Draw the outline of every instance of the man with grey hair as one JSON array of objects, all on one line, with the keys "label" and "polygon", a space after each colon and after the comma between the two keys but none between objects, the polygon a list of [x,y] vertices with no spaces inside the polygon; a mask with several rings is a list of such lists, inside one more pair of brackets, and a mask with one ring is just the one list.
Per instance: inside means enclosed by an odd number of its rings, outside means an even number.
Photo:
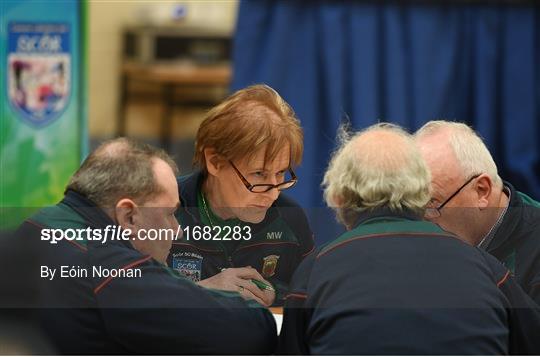
[{"label": "man with grey hair", "polygon": [[245,301],[239,294],[211,290],[200,287],[167,267],[166,262],[174,235],[181,236],[181,230],[174,215],[179,203],[175,164],[163,151],[128,139],[121,138],[104,143],[89,156],[71,179],[62,201],[55,206],[43,209],[25,222],[17,234],[29,244],[38,245],[41,253],[41,277],[40,302],[38,306],[41,310],[40,320],[58,352],[64,354],[268,354],[273,351],[276,338],[275,323],[269,311],[254,302]]},{"label": "man with grey hair", "polygon": [[280,352],[285,354],[376,355],[441,355],[538,353],[540,349],[536,334],[540,325],[540,313],[534,310],[524,315],[510,306],[529,308],[535,304],[518,287],[501,264],[487,253],[472,247],[434,224],[422,219],[426,205],[430,198],[428,170],[411,136],[395,125],[378,124],[347,138],[331,160],[323,182],[327,204],[336,210],[337,218],[349,231],[304,260],[294,276],[291,291],[286,300],[284,320],[280,340]]},{"label": "man with grey hair", "polygon": [[415,135],[416,142],[431,172],[432,195],[426,217],[443,228],[461,237],[470,244],[489,252],[506,265],[518,283],[536,302],[540,305],[540,204],[517,190],[508,182],[502,181],[498,174],[496,165],[490,153],[480,137],[468,126],[462,123],[439,120],[426,123]]}]

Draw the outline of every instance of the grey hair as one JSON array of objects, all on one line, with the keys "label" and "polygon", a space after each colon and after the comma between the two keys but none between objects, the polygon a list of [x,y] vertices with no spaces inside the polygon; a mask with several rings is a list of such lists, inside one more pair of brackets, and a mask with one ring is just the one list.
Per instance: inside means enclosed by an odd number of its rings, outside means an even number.
[{"label": "grey hair", "polygon": [[[342,126],[339,131],[340,146],[333,155],[331,159],[323,180],[324,197],[327,205],[336,209],[337,220],[349,227],[356,221],[360,213],[364,211],[382,207],[386,207],[396,211],[411,210],[422,215],[430,198],[430,175],[426,165],[410,134],[397,125],[386,123],[380,123],[369,127],[355,134],[347,134],[346,129]],[[365,135],[374,131],[390,134],[387,138],[375,140]]]},{"label": "grey hair", "polygon": [[481,173],[485,173],[489,176],[496,186],[502,187],[502,180],[498,174],[497,167],[490,153],[481,137],[469,126],[464,123],[441,120],[434,120],[428,122],[421,127],[414,135],[416,139],[445,131],[449,131],[449,145],[454,153],[463,173],[464,179],[470,176]]},{"label": "grey hair", "polygon": [[81,166],[71,178],[66,190],[70,189],[82,194],[100,207],[114,207],[121,198],[130,198],[142,204],[150,197],[162,192],[163,188],[157,183],[153,170],[153,160],[160,159],[166,162],[171,168],[175,175],[179,172],[177,166],[170,156],[160,149],[126,138],[117,138],[103,143],[85,159]]}]

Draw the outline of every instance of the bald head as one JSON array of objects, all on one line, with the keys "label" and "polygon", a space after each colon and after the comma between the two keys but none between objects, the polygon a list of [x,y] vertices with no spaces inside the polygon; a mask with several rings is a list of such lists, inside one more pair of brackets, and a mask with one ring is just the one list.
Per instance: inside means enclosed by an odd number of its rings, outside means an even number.
[{"label": "bald head", "polygon": [[377,124],[345,140],[340,148],[333,157],[324,178],[325,198],[329,206],[338,207],[338,218],[345,224],[351,223],[360,211],[385,207],[395,210],[409,209],[421,213],[429,199],[429,176],[428,171],[410,135],[397,126],[388,124]]},{"label": "bald head", "polygon": [[450,179],[455,180],[462,180],[477,174],[486,173],[496,186],[502,187],[502,181],[498,174],[496,165],[486,146],[478,134],[471,128],[463,123],[438,120],[428,122],[416,132],[414,136],[419,148],[431,171],[432,177],[446,176]]},{"label": "bald head", "polygon": [[436,194],[447,187],[451,187],[452,182],[461,182],[466,179],[466,175],[458,160],[450,142],[451,131],[443,129],[426,135],[417,136],[416,139],[419,150],[430,171],[432,182],[432,189]]},{"label": "bald head", "polygon": [[104,143],[88,156],[81,166],[72,177],[67,188],[82,194],[101,207],[113,207],[120,198],[131,198],[141,202],[145,201],[150,197],[162,191],[162,187],[158,182],[154,174],[154,168],[157,160],[168,166],[173,177],[177,172],[176,164],[165,152],[149,145],[125,138],[118,138]]},{"label": "bald head", "polygon": [[411,159],[410,156],[418,153],[409,135],[397,127],[385,125],[387,126],[377,126],[360,133],[350,140],[350,149],[356,157],[364,162],[374,169],[391,175],[400,171]]},{"label": "bald head", "polygon": [[435,213],[430,219],[446,230],[458,235],[466,241],[474,245],[478,244],[491,228],[498,217],[499,208],[505,205],[507,201],[502,189],[502,181],[498,175],[496,166],[487,148],[480,137],[466,124],[441,120],[428,122],[415,133],[415,141],[430,170],[431,176],[431,190],[432,196],[430,206],[436,208]]},{"label": "bald head", "polygon": [[136,142],[126,138],[120,138],[105,142],[98,147],[91,155],[98,157],[117,157],[125,154],[132,148],[139,146],[140,144]]}]

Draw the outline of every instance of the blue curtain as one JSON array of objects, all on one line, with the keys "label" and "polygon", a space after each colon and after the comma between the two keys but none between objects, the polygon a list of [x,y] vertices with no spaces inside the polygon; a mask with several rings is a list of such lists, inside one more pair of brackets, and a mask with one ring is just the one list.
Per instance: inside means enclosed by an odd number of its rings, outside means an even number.
[{"label": "blue curtain", "polygon": [[331,152],[335,147],[336,128],[346,116],[356,130],[380,121],[394,122],[414,131],[428,120],[441,118],[467,122],[480,132],[497,162],[502,177],[536,198],[540,197],[540,9],[532,5],[513,6],[481,4],[472,6],[455,3],[436,4],[336,1],[296,1],[259,0],[240,2],[234,47],[234,68],[233,91],[254,83],[265,83],[276,89],[294,108],[305,130],[305,153],[303,163],[298,172],[300,182],[291,194],[305,207],[311,210],[318,243],[332,239],[337,227],[328,219],[318,219],[319,211],[313,207],[323,207],[320,183]]}]

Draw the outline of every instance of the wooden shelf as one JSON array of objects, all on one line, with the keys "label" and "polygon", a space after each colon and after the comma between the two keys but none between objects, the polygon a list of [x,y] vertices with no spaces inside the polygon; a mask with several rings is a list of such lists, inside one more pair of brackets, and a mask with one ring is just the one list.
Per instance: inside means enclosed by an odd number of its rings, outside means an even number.
[{"label": "wooden shelf", "polygon": [[159,98],[165,108],[161,119],[161,145],[167,152],[170,148],[172,122],[174,107],[178,105],[192,107],[203,103],[200,99],[195,101],[191,98],[178,98],[175,94],[175,89],[182,87],[187,88],[195,87],[213,89],[218,88],[227,89],[231,80],[232,72],[229,62],[210,65],[200,65],[185,61],[180,63],[168,62],[157,62],[148,64],[129,61],[125,61],[121,66],[121,77],[120,100],[117,131],[117,136],[124,136],[127,118],[126,110],[130,97],[134,97],[129,88],[130,82],[144,82],[159,86]]}]

